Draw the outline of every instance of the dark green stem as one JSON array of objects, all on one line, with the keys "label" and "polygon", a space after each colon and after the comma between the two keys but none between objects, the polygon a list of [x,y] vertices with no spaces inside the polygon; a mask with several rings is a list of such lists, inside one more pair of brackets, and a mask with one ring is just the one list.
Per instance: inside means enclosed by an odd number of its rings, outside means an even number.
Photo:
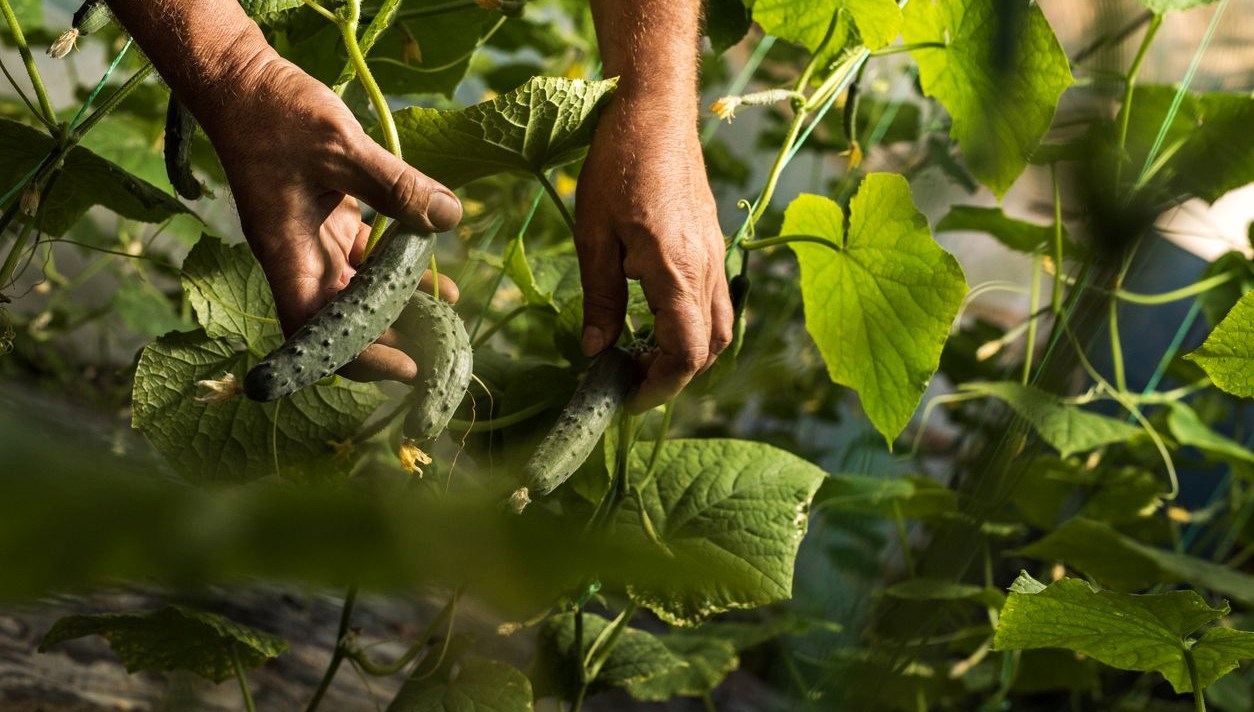
[{"label": "dark green stem", "polygon": [[575,234],[575,222],[564,202],[547,176],[538,171],[535,175],[542,185],[545,191],[558,209],[572,234]]},{"label": "dark green stem", "polygon": [[947,49],[948,45],[943,42],[919,42],[888,46],[871,52],[869,56],[877,57],[889,56],[924,49]]},{"label": "dark green stem", "polygon": [[1204,689],[1200,684],[1200,679],[1195,660],[1191,649],[1186,647],[1183,652],[1191,683],[1194,703],[1195,712],[1206,712],[1206,706],[1204,696]]},{"label": "dark green stem", "polygon": [[405,653],[391,664],[375,663],[363,650],[351,650],[345,654],[363,670],[370,675],[384,677],[397,673],[413,660],[430,642],[437,632],[448,625],[447,621],[455,614],[457,602],[461,593],[460,589],[455,592],[437,615],[419,635]]},{"label": "dark green stem", "polygon": [[756,250],[796,242],[808,242],[822,245],[836,251],[842,251],[841,247],[827,238],[810,235],[784,235],[754,240],[742,240],[739,246],[746,251]]},{"label": "dark green stem", "polygon": [[1116,157],[1115,180],[1117,190],[1122,178],[1122,171],[1124,160],[1124,156],[1136,80],[1150,46],[1154,39],[1163,20],[1163,15],[1155,15],[1152,19],[1132,64],[1125,78],[1125,89],[1121,111],[1121,120],[1118,137],[1118,152]]},{"label": "dark green stem", "polygon": [[255,704],[251,695],[248,683],[240,659],[237,645],[232,645],[232,663],[235,675],[239,684],[246,712],[256,712]]},{"label": "dark green stem", "polygon": [[494,335],[516,318],[530,309],[530,305],[522,305],[507,313],[480,335],[476,337],[472,344],[472,348],[477,349],[485,343]]},{"label": "dark green stem", "polygon": [[306,708],[305,712],[315,712],[330,686],[345,656],[346,648],[344,641],[349,631],[358,588],[354,583],[347,591],[341,613],[334,652],[333,650],[332,657],[313,697]]},{"label": "dark green stem", "polygon": [[55,125],[57,120],[56,113],[51,104],[45,87],[29,47],[17,18],[8,0],[0,0],[0,11],[3,15],[13,36],[14,42],[21,56],[30,78],[42,111],[45,123]]},{"label": "dark green stem", "polygon": [[512,413],[494,418],[480,421],[470,421],[455,419],[449,421],[449,430],[468,431],[494,430],[511,426],[529,420],[558,402],[558,398],[551,398],[530,405]]}]

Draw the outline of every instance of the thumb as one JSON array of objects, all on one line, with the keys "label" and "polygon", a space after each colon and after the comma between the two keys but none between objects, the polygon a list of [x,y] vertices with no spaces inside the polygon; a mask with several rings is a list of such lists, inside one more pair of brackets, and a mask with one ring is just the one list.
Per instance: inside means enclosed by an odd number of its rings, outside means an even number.
[{"label": "thumb", "polygon": [[626,313],[628,293],[623,268],[620,242],[611,235],[603,232],[597,232],[590,235],[586,234],[576,241],[583,292],[583,326],[581,349],[590,358],[616,342],[622,330]]},{"label": "thumb", "polygon": [[365,140],[349,155],[352,167],[347,176],[344,191],[364,201],[380,212],[414,228],[434,232],[443,232],[451,229],[459,223],[462,216],[462,205],[450,190],[393,155],[373,141]]}]

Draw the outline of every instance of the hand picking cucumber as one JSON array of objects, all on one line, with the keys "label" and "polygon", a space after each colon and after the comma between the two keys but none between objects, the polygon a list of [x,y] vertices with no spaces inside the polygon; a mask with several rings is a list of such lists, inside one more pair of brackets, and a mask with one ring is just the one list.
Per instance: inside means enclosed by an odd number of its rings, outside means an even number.
[{"label": "hand picking cucumber", "polygon": [[164,160],[168,179],[178,195],[186,200],[198,200],[203,194],[202,188],[191,170],[191,147],[197,124],[190,111],[171,94],[168,104],[165,128]]},{"label": "hand picking cucumber", "polygon": [[416,292],[396,323],[401,336],[413,344],[415,350],[411,353],[421,373],[414,386],[416,390],[414,403],[406,418],[404,432],[406,436],[420,443],[433,439],[444,431],[468,389],[473,367],[473,353],[469,336],[461,319],[449,304],[424,292]]},{"label": "hand picking cucumber", "polygon": [[554,425],[523,466],[523,477],[528,484],[514,493],[510,501],[523,503],[514,508],[519,512],[531,498],[548,495],[567,480],[586,460],[636,383],[636,363],[629,351],[613,346],[596,357],[583,380]]},{"label": "hand picking cucumber", "polygon": [[343,290],[288,339],[248,373],[244,380],[244,393],[253,400],[270,401],[289,395],[331,374],[355,358],[381,335],[396,319],[415,292],[435,247],[436,237],[429,234],[417,234],[395,222]]}]

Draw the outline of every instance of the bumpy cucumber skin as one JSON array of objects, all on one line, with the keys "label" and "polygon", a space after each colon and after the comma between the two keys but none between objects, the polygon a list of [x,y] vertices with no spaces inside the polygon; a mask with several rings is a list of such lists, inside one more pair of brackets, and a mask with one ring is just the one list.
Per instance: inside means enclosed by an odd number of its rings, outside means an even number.
[{"label": "bumpy cucumber skin", "polygon": [[614,346],[598,355],[589,368],[584,379],[550,431],[539,444],[523,467],[523,475],[528,496],[533,498],[547,495],[567,480],[586,460],[637,381],[635,360],[627,350]]},{"label": "bumpy cucumber skin", "polygon": [[191,153],[192,141],[197,125],[195,118],[178,100],[171,96],[168,104],[165,128],[164,160],[168,179],[178,195],[186,200],[198,200],[203,194],[202,187],[191,171]]},{"label": "bumpy cucumber skin", "polygon": [[473,367],[473,353],[469,336],[463,322],[450,305],[424,292],[418,292],[412,298],[397,323],[400,333],[414,345],[413,356],[421,372],[414,386],[418,391],[414,404],[407,416],[404,431],[406,436],[421,443],[438,437],[445,429],[468,389]]},{"label": "bumpy cucumber skin", "polygon": [[270,401],[289,395],[331,374],[355,358],[372,343],[394,322],[416,290],[435,247],[435,235],[415,233],[395,223],[344,289],[303,326],[248,373],[244,380],[244,393],[253,400]]},{"label": "bumpy cucumber skin", "polygon": [[72,27],[83,35],[98,31],[108,25],[113,19],[112,11],[104,0],[86,0],[72,16]]}]

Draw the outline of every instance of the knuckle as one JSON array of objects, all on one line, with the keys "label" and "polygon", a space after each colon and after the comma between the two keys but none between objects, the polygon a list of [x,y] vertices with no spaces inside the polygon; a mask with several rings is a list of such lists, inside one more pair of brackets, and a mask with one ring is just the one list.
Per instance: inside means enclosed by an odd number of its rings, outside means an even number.
[{"label": "knuckle", "polygon": [[430,186],[414,172],[406,169],[401,169],[398,174],[390,182],[389,189],[398,209],[409,213],[420,214],[425,218],[430,198]]}]

